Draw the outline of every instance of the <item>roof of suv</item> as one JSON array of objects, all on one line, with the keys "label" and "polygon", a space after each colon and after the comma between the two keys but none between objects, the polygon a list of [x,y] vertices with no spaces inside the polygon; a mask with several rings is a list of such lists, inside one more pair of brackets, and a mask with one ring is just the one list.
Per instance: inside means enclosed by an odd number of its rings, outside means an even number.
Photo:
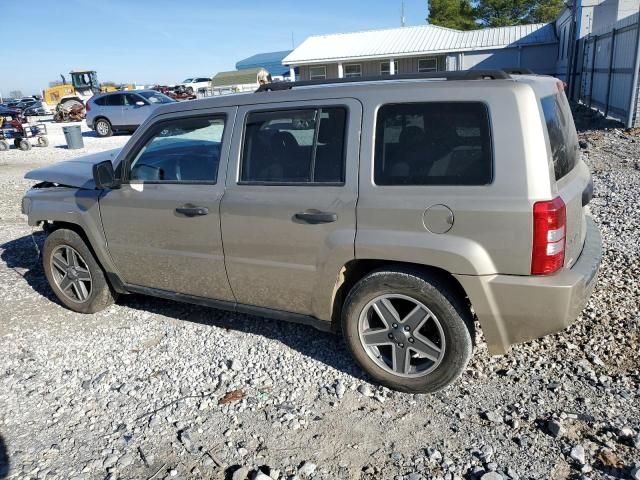
[{"label": "roof of suv", "polygon": [[[366,77],[335,79],[319,81],[283,82],[264,85],[253,93],[240,93],[162,105],[156,111],[154,116],[170,113],[221,107],[227,107],[318,99],[319,93],[327,98],[347,96],[356,97],[384,90],[390,90],[420,88],[426,85],[439,86],[453,82],[459,86],[461,82],[473,82],[472,85],[497,86],[504,88],[518,88],[517,83],[537,84],[557,80],[552,77],[535,75],[524,69],[515,71],[511,74],[501,70],[487,70],[444,72],[421,74],[402,74],[391,77]],[[339,89],[339,93],[335,93],[335,89]]]}]

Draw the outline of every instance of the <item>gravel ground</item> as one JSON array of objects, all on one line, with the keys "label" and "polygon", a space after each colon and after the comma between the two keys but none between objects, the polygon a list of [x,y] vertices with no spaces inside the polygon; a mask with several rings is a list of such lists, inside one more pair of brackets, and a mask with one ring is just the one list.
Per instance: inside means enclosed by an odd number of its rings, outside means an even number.
[{"label": "gravel ground", "polygon": [[591,207],[604,235],[604,256],[600,279],[588,307],[576,323],[562,333],[514,348],[508,355],[490,358],[480,333],[473,359],[463,377],[448,390],[431,396],[404,395],[370,384],[351,360],[340,338],[301,326],[134,295],[124,297],[106,311],[87,316],[74,313],[57,304],[46,283],[37,252],[44,238],[33,233],[19,213],[20,197],[30,184],[21,178],[25,171],[40,165],[123,144],[127,136],[98,139],[86,133],[84,151],[64,150],[59,126],[52,126],[51,148],[0,153],[0,477],[78,479],[130,478],[331,479],[497,479],[640,478],[640,353],[638,304],[640,231],[640,136],[617,129],[584,130],[581,134],[584,156],[594,172],[595,194]]}]

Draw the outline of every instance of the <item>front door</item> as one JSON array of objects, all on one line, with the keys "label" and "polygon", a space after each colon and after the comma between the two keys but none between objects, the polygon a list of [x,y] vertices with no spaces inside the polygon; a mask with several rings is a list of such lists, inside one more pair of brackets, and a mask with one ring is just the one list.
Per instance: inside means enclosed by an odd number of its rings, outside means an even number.
[{"label": "front door", "polygon": [[[132,126],[136,127],[142,124],[150,114],[153,107],[149,103],[147,100],[136,94],[132,93],[124,94],[124,101],[122,123],[125,126]],[[142,102],[142,106],[138,104]]]},{"label": "front door", "polygon": [[234,137],[226,192],[221,207],[221,220],[227,270],[231,286],[238,303],[315,316],[322,319],[329,319],[332,290],[341,267],[354,258],[355,212],[357,193],[358,148],[361,114],[361,104],[351,98],[327,101],[286,103],[288,107],[273,109],[263,106],[239,108]]},{"label": "front door", "polygon": [[225,173],[235,109],[218,109],[209,113],[157,121],[149,127],[136,144],[126,155],[123,166],[123,183],[121,188],[110,190],[99,202],[109,251],[123,280],[128,284],[201,297],[233,301],[225,271],[220,229],[219,206],[224,190]]}]

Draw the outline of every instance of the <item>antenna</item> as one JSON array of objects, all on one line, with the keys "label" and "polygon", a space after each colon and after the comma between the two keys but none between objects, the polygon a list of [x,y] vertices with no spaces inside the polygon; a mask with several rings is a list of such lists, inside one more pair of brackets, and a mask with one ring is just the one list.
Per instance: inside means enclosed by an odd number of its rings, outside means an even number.
[{"label": "antenna", "polygon": [[405,17],[404,0],[402,0],[401,3],[401,27],[404,27],[405,25]]}]

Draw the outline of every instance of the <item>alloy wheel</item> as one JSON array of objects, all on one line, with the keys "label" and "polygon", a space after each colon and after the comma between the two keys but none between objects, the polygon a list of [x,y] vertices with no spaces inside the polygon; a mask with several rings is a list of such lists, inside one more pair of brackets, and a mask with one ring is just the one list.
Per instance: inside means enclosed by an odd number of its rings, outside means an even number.
[{"label": "alloy wheel", "polygon": [[82,303],[88,300],[92,292],[92,278],[87,264],[83,257],[74,249],[67,245],[60,245],[53,250],[50,261],[51,270],[55,284],[67,299],[77,303]]},{"label": "alloy wheel", "polygon": [[399,294],[385,294],[374,298],[364,307],[359,318],[358,332],[360,341],[368,356],[380,367],[391,374],[403,377],[418,377],[426,375],[433,371],[441,362],[445,352],[445,339],[442,327],[436,316],[422,303],[408,296]]}]

